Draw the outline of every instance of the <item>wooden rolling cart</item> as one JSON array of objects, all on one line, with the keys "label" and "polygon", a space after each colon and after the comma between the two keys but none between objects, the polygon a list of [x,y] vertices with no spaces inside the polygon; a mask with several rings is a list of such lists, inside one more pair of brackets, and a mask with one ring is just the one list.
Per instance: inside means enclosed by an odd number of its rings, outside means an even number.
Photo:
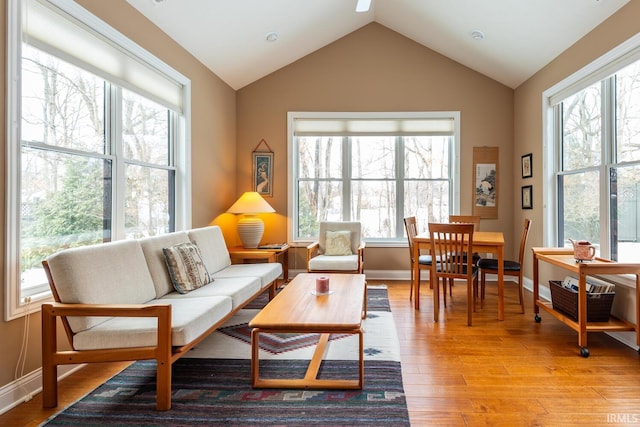
[{"label": "wooden rolling cart", "polygon": [[[535,321],[540,323],[539,309],[541,308],[577,332],[581,356],[588,357],[589,353],[587,345],[587,333],[592,332],[636,331],[636,342],[640,347],[640,264],[619,263],[597,257],[593,261],[577,262],[574,258],[572,249],[556,248],[532,248],[533,254],[533,293]],[[619,275],[621,274],[635,275],[636,284],[636,297],[635,324],[611,316],[608,322],[587,322],[587,304],[586,277],[598,275]],[[554,309],[551,302],[539,299],[539,261],[545,262],[564,269],[577,275],[579,280],[578,303],[578,320],[575,321]]]}]

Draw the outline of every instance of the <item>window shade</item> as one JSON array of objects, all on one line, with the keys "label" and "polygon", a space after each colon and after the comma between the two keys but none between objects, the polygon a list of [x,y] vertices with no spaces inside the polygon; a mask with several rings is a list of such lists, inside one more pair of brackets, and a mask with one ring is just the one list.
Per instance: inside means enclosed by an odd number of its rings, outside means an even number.
[{"label": "window shade", "polygon": [[[105,35],[83,24],[65,11],[49,3],[44,4],[37,0],[27,0],[23,15],[23,40],[27,43],[95,74],[111,82],[135,92],[175,111],[182,112],[183,106],[183,85],[157,68],[142,60],[132,53],[117,45]],[[98,23],[102,23],[97,17],[92,17]]]},{"label": "window shade", "polygon": [[370,119],[350,118],[316,118],[312,119],[300,118],[294,120],[294,136],[310,136],[317,135],[332,136],[336,135],[345,136],[390,135],[408,136],[413,135],[454,135],[454,120],[450,118],[417,118],[413,119],[377,118]]}]

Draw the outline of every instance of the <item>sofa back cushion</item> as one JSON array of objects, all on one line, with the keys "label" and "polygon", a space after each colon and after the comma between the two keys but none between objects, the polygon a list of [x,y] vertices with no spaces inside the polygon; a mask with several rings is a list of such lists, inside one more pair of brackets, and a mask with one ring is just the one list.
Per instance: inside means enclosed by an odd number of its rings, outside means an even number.
[{"label": "sofa back cushion", "polygon": [[[101,304],[141,304],[153,300],[156,294],[152,278],[139,242],[134,240],[119,241],[64,250],[50,256],[47,260],[56,291],[61,302],[66,303]],[[76,333],[104,322],[107,318],[87,317],[68,317],[70,328]]]},{"label": "sofa back cushion", "polygon": [[216,226],[209,226],[188,231],[188,236],[191,241],[195,243],[200,249],[205,266],[211,275],[231,265],[231,259],[220,227]]},{"label": "sofa back cushion", "polygon": [[143,238],[139,240],[143,252],[146,259],[146,263],[152,277],[155,288],[156,298],[160,298],[165,295],[175,290],[171,278],[163,251],[164,248],[168,248],[178,244],[191,242],[186,232],[180,231],[152,237]]}]

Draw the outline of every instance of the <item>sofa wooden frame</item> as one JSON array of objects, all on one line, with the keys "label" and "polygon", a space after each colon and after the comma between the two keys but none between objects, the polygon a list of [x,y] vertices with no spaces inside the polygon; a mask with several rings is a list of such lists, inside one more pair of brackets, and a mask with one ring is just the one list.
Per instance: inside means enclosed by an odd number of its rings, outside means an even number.
[{"label": "sofa wooden frame", "polygon": [[[156,374],[156,409],[167,410],[171,409],[172,364],[219,327],[247,304],[266,290],[262,288],[239,306],[209,328],[202,334],[191,342],[183,346],[171,346],[172,325],[171,306],[167,304],[144,305],[140,304],[77,304],[61,303],[47,261],[42,261],[52,291],[55,302],[42,304],[42,365],[43,407],[50,408],[58,406],[57,379],[57,366],[62,365],[103,362],[146,360],[154,359],[157,363]],[[73,350],[73,333],[67,319],[68,316],[127,317],[153,317],[157,319],[157,346],[147,347],[133,347],[97,350]],[[60,317],[72,350],[57,350],[57,320]],[[276,295],[277,279],[267,286],[270,300]]]}]

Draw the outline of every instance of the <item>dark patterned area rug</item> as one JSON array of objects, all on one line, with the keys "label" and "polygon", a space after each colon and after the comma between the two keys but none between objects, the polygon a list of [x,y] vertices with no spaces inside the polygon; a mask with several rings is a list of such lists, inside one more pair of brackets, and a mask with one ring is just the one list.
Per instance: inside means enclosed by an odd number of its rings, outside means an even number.
[{"label": "dark patterned area rug", "polygon": [[[365,382],[363,390],[331,390],[255,389],[251,387],[250,361],[245,358],[182,358],[173,364],[172,410],[160,412],[155,410],[155,361],[138,361],[95,390],[48,421],[46,426],[101,426],[106,425],[129,426],[254,426],[267,425],[290,426],[379,426],[409,426],[409,420],[402,382],[400,361],[382,359],[365,355]],[[303,376],[309,360],[276,359],[261,361],[261,375],[269,378]],[[324,360],[319,374],[319,378],[344,378],[357,377],[357,360]],[[377,288],[368,291],[370,315],[389,311],[386,290]],[[395,325],[387,320],[383,335],[387,336],[392,330],[396,343]],[[249,346],[241,339],[233,339],[234,345]],[[378,333],[365,329],[365,336]]]}]

